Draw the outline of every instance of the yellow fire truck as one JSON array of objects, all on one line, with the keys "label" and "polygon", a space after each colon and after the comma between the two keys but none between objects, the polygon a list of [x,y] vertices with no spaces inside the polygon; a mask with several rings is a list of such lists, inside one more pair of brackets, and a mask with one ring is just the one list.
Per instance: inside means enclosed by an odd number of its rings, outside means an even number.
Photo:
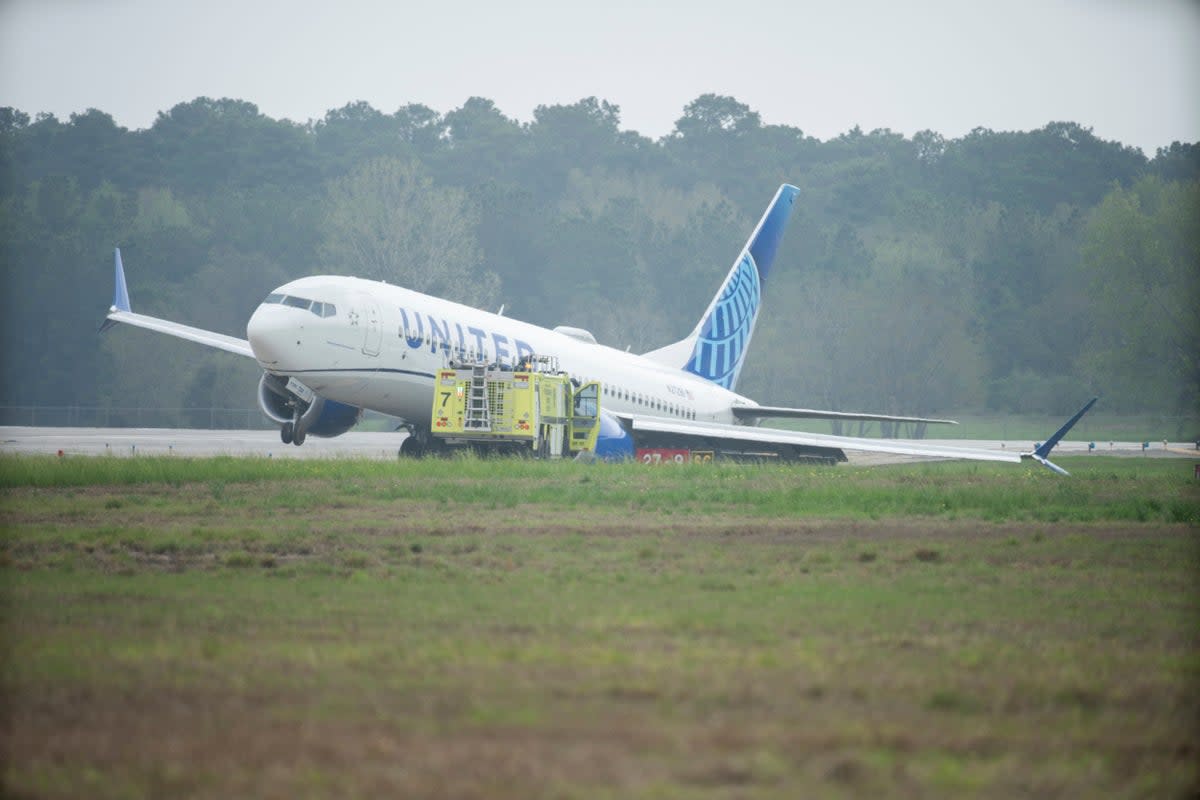
[{"label": "yellow fire truck", "polygon": [[538,457],[559,458],[594,451],[599,432],[600,386],[596,381],[579,385],[559,369],[555,358],[531,356],[516,366],[479,363],[468,364],[452,363],[437,373],[433,403],[431,433],[451,445],[465,445],[498,452],[530,452]]}]

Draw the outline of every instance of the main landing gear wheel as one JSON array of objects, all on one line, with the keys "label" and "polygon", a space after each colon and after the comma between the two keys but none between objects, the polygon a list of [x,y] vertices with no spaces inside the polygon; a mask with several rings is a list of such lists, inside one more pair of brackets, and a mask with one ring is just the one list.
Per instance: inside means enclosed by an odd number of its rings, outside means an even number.
[{"label": "main landing gear wheel", "polygon": [[299,446],[303,444],[306,438],[306,433],[302,430],[296,430],[293,434],[293,445]]},{"label": "main landing gear wheel", "polygon": [[281,425],[280,434],[282,443],[286,445],[292,443],[294,427],[292,422],[286,422]]},{"label": "main landing gear wheel", "polygon": [[402,443],[399,452],[400,457],[409,458],[420,458],[424,456],[425,452],[425,448],[420,441],[417,435],[411,433]]}]

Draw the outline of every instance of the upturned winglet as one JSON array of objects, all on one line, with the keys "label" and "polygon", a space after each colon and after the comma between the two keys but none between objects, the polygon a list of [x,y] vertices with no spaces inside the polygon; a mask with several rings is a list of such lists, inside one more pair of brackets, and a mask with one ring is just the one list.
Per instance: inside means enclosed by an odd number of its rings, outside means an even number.
[{"label": "upturned winglet", "polygon": [[[114,250],[114,297],[109,312],[130,312],[131,308],[121,255],[119,247]],[[102,333],[114,325],[116,321],[110,318],[106,318],[97,332]]]},{"label": "upturned winglet", "polygon": [[1051,436],[1030,452],[1021,454],[1022,458],[1028,458],[1034,460],[1055,472],[1062,475],[1069,476],[1069,472],[1050,461],[1048,457],[1051,451],[1058,443],[1097,401],[1099,397],[1093,397]]},{"label": "upturned winglet", "polygon": [[115,247],[114,254],[114,269],[115,277],[113,309],[126,312],[131,311],[131,309],[120,249]]}]

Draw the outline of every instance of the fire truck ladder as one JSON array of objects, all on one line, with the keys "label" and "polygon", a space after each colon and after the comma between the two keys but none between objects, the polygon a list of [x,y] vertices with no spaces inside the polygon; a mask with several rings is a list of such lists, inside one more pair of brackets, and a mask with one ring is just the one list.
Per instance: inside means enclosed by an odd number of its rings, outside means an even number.
[{"label": "fire truck ladder", "polygon": [[467,404],[467,413],[464,422],[464,430],[491,432],[490,413],[486,382],[487,372],[487,364],[477,364],[472,367],[472,372]]}]

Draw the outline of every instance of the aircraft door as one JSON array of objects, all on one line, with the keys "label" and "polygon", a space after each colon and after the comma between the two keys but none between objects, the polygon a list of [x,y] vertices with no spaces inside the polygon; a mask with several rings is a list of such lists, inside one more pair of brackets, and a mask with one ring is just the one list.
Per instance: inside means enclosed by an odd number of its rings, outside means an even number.
[{"label": "aircraft door", "polygon": [[365,323],[364,328],[364,340],[362,351],[366,356],[379,356],[382,336],[379,305],[374,299],[367,297],[364,306]]}]

